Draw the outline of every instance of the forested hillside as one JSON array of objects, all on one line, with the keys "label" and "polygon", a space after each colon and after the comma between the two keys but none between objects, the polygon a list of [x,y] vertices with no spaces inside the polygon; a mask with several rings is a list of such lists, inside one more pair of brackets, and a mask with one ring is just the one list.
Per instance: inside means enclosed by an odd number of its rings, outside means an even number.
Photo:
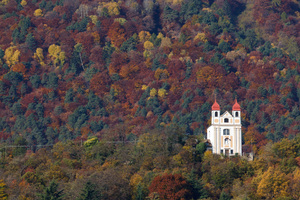
[{"label": "forested hillside", "polygon": [[[48,199],[47,195],[57,195],[56,199],[263,199],[300,199],[300,159],[300,109],[300,3],[296,0],[124,0],[117,1],[99,0],[1,0],[0,5],[0,133],[1,144],[0,173],[0,198],[19,199]],[[242,107],[243,143],[245,150],[254,152],[255,160],[251,162],[239,157],[229,158],[211,154],[205,151],[206,128],[210,125],[210,112],[215,96],[223,111],[230,111],[236,98]]]}]

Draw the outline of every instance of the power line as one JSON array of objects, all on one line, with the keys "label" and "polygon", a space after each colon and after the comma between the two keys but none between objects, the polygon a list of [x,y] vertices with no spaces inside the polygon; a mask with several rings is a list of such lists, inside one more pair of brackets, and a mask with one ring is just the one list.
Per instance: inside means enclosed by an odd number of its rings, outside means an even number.
[{"label": "power line", "polygon": [[[46,147],[53,146],[56,144],[50,144],[46,145],[11,145],[3,146],[1,147],[0,145],[0,149],[9,148],[25,148],[40,147]],[[110,143],[117,144],[132,143],[136,143],[140,140],[135,140],[137,141],[99,141],[102,143]]]}]

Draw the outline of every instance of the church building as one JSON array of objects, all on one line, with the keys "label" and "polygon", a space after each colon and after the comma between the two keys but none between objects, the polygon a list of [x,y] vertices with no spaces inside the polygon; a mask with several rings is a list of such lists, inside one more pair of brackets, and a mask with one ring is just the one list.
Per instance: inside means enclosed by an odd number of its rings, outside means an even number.
[{"label": "church building", "polygon": [[207,138],[210,142],[212,147],[212,153],[219,154],[223,154],[229,156],[236,155],[234,154],[242,155],[242,142],[241,121],[241,110],[240,106],[235,99],[235,103],[232,108],[232,114],[227,111],[221,115],[220,111],[220,107],[216,100],[212,106],[211,117],[211,126],[207,130]]}]

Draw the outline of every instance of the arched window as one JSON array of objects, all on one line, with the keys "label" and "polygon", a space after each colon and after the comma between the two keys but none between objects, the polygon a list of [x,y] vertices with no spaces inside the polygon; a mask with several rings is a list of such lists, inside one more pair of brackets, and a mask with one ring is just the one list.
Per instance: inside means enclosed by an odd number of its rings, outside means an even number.
[{"label": "arched window", "polygon": [[225,145],[229,145],[230,140],[231,139],[227,138],[225,140]]},{"label": "arched window", "polygon": [[225,123],[228,123],[229,121],[228,117],[227,119],[226,117],[224,120]]},{"label": "arched window", "polygon": [[215,112],[215,117],[218,117],[218,112]]},{"label": "arched window", "polygon": [[223,135],[229,135],[230,134],[229,129],[224,129],[223,131]]},{"label": "arched window", "polygon": [[239,117],[239,113],[237,112],[235,112],[235,117]]}]

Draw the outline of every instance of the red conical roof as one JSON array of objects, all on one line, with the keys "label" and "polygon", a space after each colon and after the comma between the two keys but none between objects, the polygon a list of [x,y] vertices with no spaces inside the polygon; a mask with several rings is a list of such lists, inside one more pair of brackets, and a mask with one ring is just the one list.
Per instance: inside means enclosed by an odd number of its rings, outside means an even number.
[{"label": "red conical roof", "polygon": [[212,106],[212,110],[220,110],[220,106],[219,105],[216,101],[216,98],[215,101],[213,105]]},{"label": "red conical roof", "polygon": [[241,111],[240,105],[238,104],[236,99],[235,98],[235,103],[232,108],[233,111]]}]

